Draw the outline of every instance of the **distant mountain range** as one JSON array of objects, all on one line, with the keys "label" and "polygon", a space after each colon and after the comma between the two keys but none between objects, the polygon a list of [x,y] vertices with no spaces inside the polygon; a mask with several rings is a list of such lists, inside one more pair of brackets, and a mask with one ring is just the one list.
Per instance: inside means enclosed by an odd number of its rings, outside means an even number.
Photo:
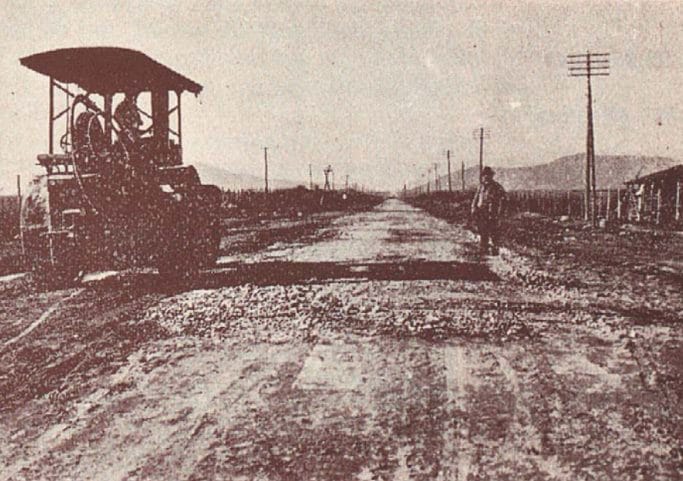
[{"label": "distant mountain range", "polygon": [[[531,166],[519,167],[492,167],[496,173],[495,178],[507,190],[559,190],[582,189],[584,185],[585,154],[577,154],[559,158],[549,163]],[[630,155],[602,155],[596,157],[596,185],[599,189],[623,187],[625,181],[680,164],[681,162],[671,158]],[[478,181],[478,166],[466,169],[465,176],[466,186],[475,186]],[[457,176],[451,177],[455,187],[460,187],[459,171]],[[448,184],[441,180],[442,188]]]},{"label": "distant mountain range", "polygon": [[[549,163],[522,167],[493,167],[496,173],[495,179],[508,190],[566,190],[583,189],[584,183],[585,154],[576,154],[559,158]],[[612,188],[623,187],[625,181],[680,164],[677,160],[665,157],[655,157],[632,155],[596,155],[596,185],[600,188]],[[220,167],[206,164],[195,164],[203,183],[212,184],[231,190],[262,190],[264,186],[264,178],[257,175],[232,173]],[[280,179],[269,179],[270,189],[293,188],[306,183]],[[465,169],[465,180],[467,188],[478,184],[478,166]],[[454,170],[452,174],[452,184],[454,189],[459,189],[461,184],[459,171]],[[442,190],[447,189],[447,177],[443,176],[440,180]]]},{"label": "distant mountain range", "polygon": [[[508,190],[546,189],[552,190],[583,189],[585,154],[576,154],[559,158],[549,163],[522,167],[493,167],[496,172],[496,179]],[[609,188],[623,187],[623,183],[638,176],[642,176],[680,164],[682,162],[666,157],[653,157],[633,155],[596,155],[596,183],[599,188]],[[225,189],[236,190],[263,190],[264,180],[261,175],[241,174],[230,172],[221,167],[201,163],[195,165],[203,183],[216,185]],[[15,195],[16,189],[16,172],[0,165],[0,195]],[[269,179],[270,189],[294,188],[308,183],[282,179]],[[472,167],[465,170],[466,186],[470,188],[478,184],[478,167]],[[459,169],[454,168],[452,175],[452,184],[454,189],[459,189],[461,184]],[[31,172],[22,172],[22,187],[26,187]],[[441,181],[441,189],[447,190],[447,176],[442,176]]]},{"label": "distant mountain range", "polygon": [[[230,172],[220,167],[200,163],[193,164],[199,173],[202,183],[216,185],[227,190],[264,190],[264,177],[250,174],[238,174]],[[280,179],[269,179],[269,189],[278,189],[293,188],[304,184],[293,181]]]}]

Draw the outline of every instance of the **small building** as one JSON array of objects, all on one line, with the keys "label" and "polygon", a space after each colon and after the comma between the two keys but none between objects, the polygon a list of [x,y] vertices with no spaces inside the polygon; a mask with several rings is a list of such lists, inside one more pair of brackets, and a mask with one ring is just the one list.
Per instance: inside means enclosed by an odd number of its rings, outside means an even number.
[{"label": "small building", "polygon": [[635,222],[642,222],[660,225],[670,225],[683,223],[682,201],[683,190],[683,163],[676,166],[625,182],[628,195],[628,220]]}]

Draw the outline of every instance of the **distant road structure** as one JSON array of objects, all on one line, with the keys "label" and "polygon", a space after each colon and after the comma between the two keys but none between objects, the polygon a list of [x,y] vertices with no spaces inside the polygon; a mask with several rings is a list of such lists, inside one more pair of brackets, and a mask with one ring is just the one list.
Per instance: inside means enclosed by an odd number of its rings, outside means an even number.
[{"label": "distant road structure", "polygon": [[333,174],[333,168],[329,164],[324,170],[325,179],[324,190],[328,191],[332,190],[331,184],[330,183],[330,179]]}]

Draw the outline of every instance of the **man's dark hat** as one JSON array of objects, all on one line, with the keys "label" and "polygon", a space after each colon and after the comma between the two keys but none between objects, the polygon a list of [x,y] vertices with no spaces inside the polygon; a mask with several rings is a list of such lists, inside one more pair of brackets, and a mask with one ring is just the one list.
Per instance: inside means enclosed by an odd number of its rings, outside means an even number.
[{"label": "man's dark hat", "polygon": [[482,169],[482,176],[488,176],[486,175],[493,176],[494,176],[495,172],[489,167],[487,166]]}]

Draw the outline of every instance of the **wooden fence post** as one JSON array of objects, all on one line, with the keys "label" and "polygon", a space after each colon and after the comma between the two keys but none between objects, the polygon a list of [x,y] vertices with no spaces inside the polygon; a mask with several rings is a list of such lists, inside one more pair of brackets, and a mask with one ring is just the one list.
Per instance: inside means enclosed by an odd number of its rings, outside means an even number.
[{"label": "wooden fence post", "polygon": [[656,204],[657,208],[656,209],[656,224],[659,225],[661,221],[661,217],[662,197],[662,191],[661,187],[658,187],[657,189]]},{"label": "wooden fence post", "polygon": [[679,179],[676,184],[676,202],[675,215],[675,219],[678,223],[681,219],[681,182]]},{"label": "wooden fence post", "polygon": [[18,223],[20,240],[22,253],[22,258],[24,258],[25,254],[24,240],[23,235],[23,229],[21,213],[22,207],[22,203],[21,180],[21,176],[17,173],[17,189],[18,211]]},{"label": "wooden fence post", "polygon": [[617,219],[620,220],[621,218],[621,208],[622,210],[621,201],[621,193],[620,188],[617,188]]}]

